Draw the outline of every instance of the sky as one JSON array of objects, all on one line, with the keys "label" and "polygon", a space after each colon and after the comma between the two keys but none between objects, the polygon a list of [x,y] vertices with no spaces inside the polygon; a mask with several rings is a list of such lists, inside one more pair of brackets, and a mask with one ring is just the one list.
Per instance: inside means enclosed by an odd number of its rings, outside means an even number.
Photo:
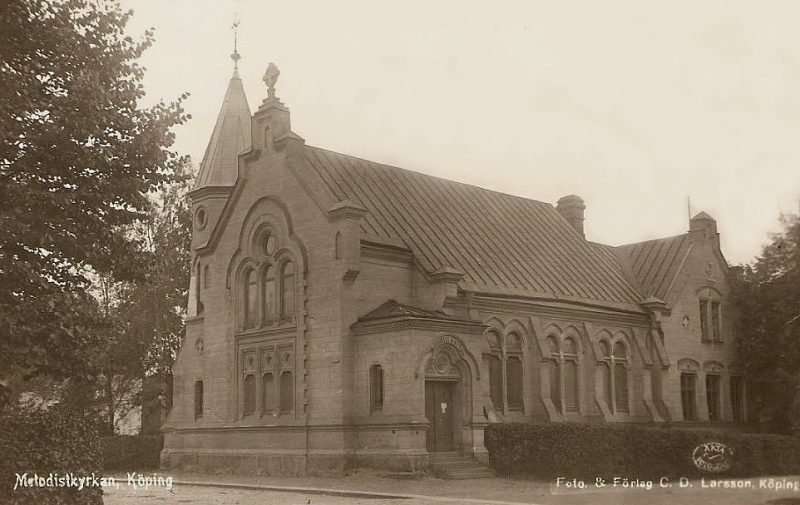
[{"label": "sky", "polygon": [[147,69],[145,105],[191,93],[184,106],[193,118],[177,129],[176,149],[200,163],[233,69],[233,20],[238,19],[239,68],[252,112],[267,95],[262,77],[270,61],[281,69],[276,94],[292,112],[292,128],[308,144],[432,175],[554,204],[563,195],[576,194],[586,200],[586,239],[616,245],[686,233],[689,213],[705,211],[717,219],[723,253],[731,265],[753,261],[772,232],[779,231],[780,212],[798,213],[800,196],[800,1],[584,0],[580,1],[332,0],[263,1],[259,0],[122,0],[123,7],[135,11],[127,30],[134,38],[154,27],[155,43],[140,60]]}]

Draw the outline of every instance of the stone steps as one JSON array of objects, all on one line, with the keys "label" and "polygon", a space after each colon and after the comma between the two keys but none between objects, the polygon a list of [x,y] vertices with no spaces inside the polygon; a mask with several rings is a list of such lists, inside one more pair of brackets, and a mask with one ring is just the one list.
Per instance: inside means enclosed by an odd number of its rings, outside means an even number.
[{"label": "stone steps", "polygon": [[486,478],[495,476],[494,472],[490,469],[481,465],[469,456],[465,456],[455,452],[449,452],[447,453],[432,453],[430,456],[431,467],[434,475],[440,478],[447,479],[462,480],[480,478]]}]

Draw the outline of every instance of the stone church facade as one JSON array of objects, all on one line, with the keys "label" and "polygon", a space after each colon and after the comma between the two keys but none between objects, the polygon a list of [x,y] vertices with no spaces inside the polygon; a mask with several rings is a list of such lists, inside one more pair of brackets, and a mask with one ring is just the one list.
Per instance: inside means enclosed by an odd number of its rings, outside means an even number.
[{"label": "stone church facade", "polygon": [[337,473],[356,465],[417,471],[428,467],[431,452],[457,452],[487,462],[483,428],[493,422],[728,423],[744,419],[744,384],[733,363],[732,316],[728,302],[727,264],[721,252],[715,220],[703,212],[692,218],[684,235],[615,247],[588,242],[583,236],[584,201],[572,194],[554,205],[498,193],[309,146],[291,129],[289,109],[274,95],[278,71],[271,63],[265,78],[269,95],[252,115],[237,70],[232,77],[193,190],[193,260],[186,334],[174,371],[173,407],[164,426],[163,466],[284,474]]}]

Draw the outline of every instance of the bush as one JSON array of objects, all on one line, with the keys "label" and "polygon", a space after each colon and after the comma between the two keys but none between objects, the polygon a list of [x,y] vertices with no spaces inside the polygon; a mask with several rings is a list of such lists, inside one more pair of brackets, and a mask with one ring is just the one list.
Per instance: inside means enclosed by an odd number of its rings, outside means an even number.
[{"label": "bush", "polygon": [[155,470],[159,468],[160,458],[160,452],[163,446],[163,438],[159,436],[138,435],[132,436],[115,435],[102,438],[103,465],[105,471]]},{"label": "bush", "polygon": [[[69,410],[66,406],[57,405],[47,408],[26,408],[6,403],[2,408],[2,428],[0,432],[0,502],[7,504],[103,505],[103,490],[93,484],[98,482],[90,479],[94,476],[99,480],[102,475],[100,455],[100,438],[97,424],[83,414]],[[18,476],[22,479],[36,479],[43,487],[24,485],[19,482]],[[79,478],[89,477],[83,488],[79,490],[72,476]]]},{"label": "bush", "polygon": [[622,477],[648,479],[710,476],[693,465],[692,453],[698,445],[708,442],[721,442],[733,450],[731,469],[716,475],[744,477],[748,476],[800,474],[800,442],[795,438],[772,435],[727,433],[711,430],[695,430],[584,424],[539,424],[505,423],[487,425],[485,436],[486,446],[490,454],[490,465],[500,474],[554,478],[560,476],[585,479]]}]

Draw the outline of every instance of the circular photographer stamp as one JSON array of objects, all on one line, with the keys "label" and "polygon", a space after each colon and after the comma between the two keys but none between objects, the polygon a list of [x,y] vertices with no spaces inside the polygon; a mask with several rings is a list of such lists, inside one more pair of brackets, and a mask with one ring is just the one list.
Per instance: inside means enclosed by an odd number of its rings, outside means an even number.
[{"label": "circular photographer stamp", "polygon": [[692,459],[695,466],[702,471],[710,473],[721,473],[731,468],[733,464],[733,450],[724,444],[717,442],[707,442],[697,446],[692,453]]}]

